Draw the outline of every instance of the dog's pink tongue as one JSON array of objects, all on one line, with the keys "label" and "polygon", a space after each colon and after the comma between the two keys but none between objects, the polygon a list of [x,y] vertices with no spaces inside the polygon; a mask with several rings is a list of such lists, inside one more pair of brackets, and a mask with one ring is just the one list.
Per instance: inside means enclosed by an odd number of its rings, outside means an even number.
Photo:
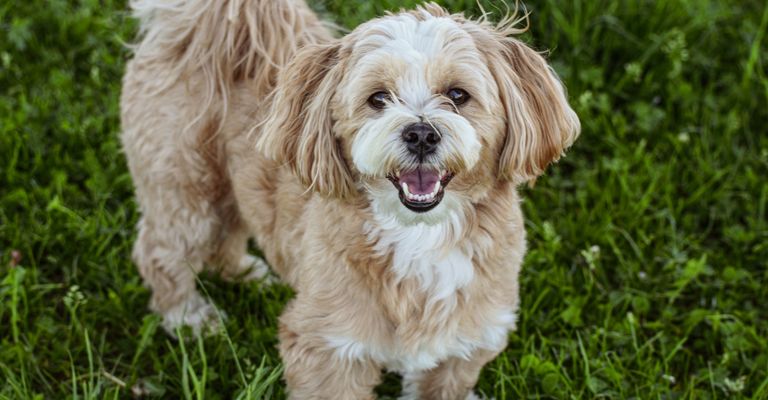
[{"label": "dog's pink tongue", "polygon": [[440,177],[438,171],[431,169],[427,169],[417,168],[417,169],[401,173],[399,179],[401,183],[403,182],[407,183],[408,187],[410,193],[419,195],[430,194],[434,191],[435,186]]}]

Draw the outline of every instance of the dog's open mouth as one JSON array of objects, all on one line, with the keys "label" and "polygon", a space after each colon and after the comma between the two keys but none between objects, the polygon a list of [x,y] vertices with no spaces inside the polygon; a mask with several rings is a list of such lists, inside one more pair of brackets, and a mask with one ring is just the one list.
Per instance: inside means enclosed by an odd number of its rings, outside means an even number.
[{"label": "dog's open mouth", "polygon": [[444,190],[454,175],[448,171],[435,169],[427,166],[420,166],[415,169],[407,171],[400,171],[388,174],[387,178],[393,183],[398,190],[401,203],[409,209],[415,212],[425,212],[430,210],[437,206],[443,198],[444,194]]}]

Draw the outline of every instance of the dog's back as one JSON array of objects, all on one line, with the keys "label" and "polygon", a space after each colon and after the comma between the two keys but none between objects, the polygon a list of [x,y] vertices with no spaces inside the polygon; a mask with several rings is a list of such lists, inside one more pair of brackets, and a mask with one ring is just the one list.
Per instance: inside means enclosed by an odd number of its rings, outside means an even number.
[{"label": "dog's back", "polygon": [[231,120],[244,119],[243,114],[257,112],[258,103],[243,109],[236,104],[237,93],[246,91],[252,99],[265,99],[273,88],[278,71],[304,44],[331,40],[331,35],[302,0],[136,0],[130,4],[140,23],[140,41],[136,44],[134,58],[128,63],[121,98],[122,141],[134,183],[142,216],[133,256],[145,281],[153,289],[151,308],[165,316],[165,327],[170,330],[182,324],[198,327],[214,317],[212,308],[194,291],[195,275],[206,262],[220,268],[225,277],[238,275],[245,269],[255,267],[256,276],[262,276],[267,266],[244,254],[248,235],[234,204],[225,151],[226,141],[246,134],[245,130],[225,132]]}]

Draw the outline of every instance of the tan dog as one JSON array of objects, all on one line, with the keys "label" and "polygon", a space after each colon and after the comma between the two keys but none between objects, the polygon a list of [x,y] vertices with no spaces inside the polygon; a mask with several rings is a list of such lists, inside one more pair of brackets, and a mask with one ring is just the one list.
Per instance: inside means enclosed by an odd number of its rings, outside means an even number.
[{"label": "tan dog", "polygon": [[197,330],[217,322],[215,310],[195,289],[195,276],[205,264],[217,268],[226,277],[264,277],[267,264],[246,254],[246,241],[253,236],[275,272],[297,292],[281,317],[280,346],[289,392],[293,398],[371,399],[383,367],[404,374],[404,398],[460,399],[470,397],[482,366],[504,349],[509,331],[514,329],[518,302],[518,275],[527,244],[516,186],[535,178],[574,141],[580,130],[578,118],[569,106],[562,85],[540,55],[510,35],[520,33],[513,16],[496,25],[451,14],[433,4],[369,21],[337,40],[301,0],[142,0],[131,3],[141,22],[142,39],[126,71],[122,101],[123,141],[142,214],[133,258],[152,293],[151,308],[163,316],[166,330],[187,324]]}]

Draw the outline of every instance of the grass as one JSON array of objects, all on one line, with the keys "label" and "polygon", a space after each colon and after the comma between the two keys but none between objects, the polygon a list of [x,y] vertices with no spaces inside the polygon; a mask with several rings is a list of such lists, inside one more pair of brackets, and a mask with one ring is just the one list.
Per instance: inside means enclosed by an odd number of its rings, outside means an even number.
[{"label": "grass", "polygon": [[[654,399],[768,398],[768,125],[768,6],[760,0],[530,0],[531,32],[524,37],[536,48],[550,50],[550,60],[563,78],[583,125],[583,134],[569,154],[531,189],[524,189],[530,248],[524,268],[519,330],[510,336],[509,349],[485,368],[477,388],[495,398],[631,398]],[[136,27],[121,0],[34,0],[0,3],[0,299],[0,399],[159,397],[197,399],[284,397],[280,360],[275,349],[277,317],[292,294],[285,286],[228,285],[208,276],[201,280],[207,292],[228,313],[227,335],[176,342],[160,331],[158,318],[147,313],[148,294],[129,258],[137,215],[130,178],[118,142],[118,100],[122,71]],[[322,14],[348,28],[390,9],[413,5],[414,1],[313,1],[313,6]],[[443,1],[452,10],[478,15],[476,0]],[[379,389],[381,397],[396,396],[400,387],[391,374]],[[483,2],[488,10],[499,9],[500,2]]]}]

